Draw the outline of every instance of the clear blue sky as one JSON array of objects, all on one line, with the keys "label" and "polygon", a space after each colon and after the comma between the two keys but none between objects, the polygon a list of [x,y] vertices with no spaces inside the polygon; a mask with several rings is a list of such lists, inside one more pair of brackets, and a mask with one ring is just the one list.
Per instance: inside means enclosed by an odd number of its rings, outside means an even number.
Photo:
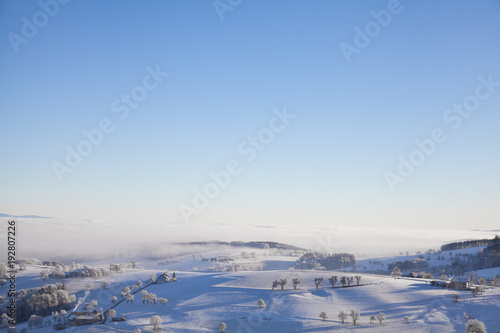
[{"label": "clear blue sky", "polygon": [[[50,17],[37,1],[1,1],[0,6],[0,92],[0,155],[2,159],[0,178],[0,212],[74,218],[177,222],[184,223],[178,205],[191,205],[195,188],[202,190],[211,179],[208,173],[222,170],[231,159],[239,162],[241,170],[210,204],[191,219],[191,223],[311,224],[398,227],[431,227],[492,229],[499,227],[500,169],[500,85],[478,88],[482,96],[489,93],[455,130],[457,114],[444,116],[453,105],[473,101],[481,77],[500,83],[500,1],[401,1],[385,27],[376,22],[370,11],[387,11],[391,1],[245,1],[219,15],[211,1],[72,1],[54,6],[54,1],[44,0]],[[407,158],[417,147],[414,141],[430,138],[435,128],[441,128],[447,137],[404,182],[396,182],[393,192],[385,177],[387,171],[397,175],[400,155]],[[114,127],[82,162],[59,180],[53,162],[65,164],[67,145],[75,149],[85,138],[81,131],[97,128],[102,119],[109,119]],[[268,126],[277,108],[296,116],[250,163],[236,148]],[[112,102],[142,85],[148,67],[170,73],[123,120],[112,110]],[[344,42],[355,47],[356,27],[364,31],[367,26],[372,29],[369,44],[351,55],[348,63],[340,45]],[[36,22],[39,26],[35,33],[25,26]]]}]

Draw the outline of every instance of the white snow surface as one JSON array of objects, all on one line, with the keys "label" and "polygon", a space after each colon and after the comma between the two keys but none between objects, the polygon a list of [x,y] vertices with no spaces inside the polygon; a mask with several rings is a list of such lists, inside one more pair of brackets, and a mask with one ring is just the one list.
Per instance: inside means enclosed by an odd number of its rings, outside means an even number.
[{"label": "white snow surface", "polygon": [[[103,279],[65,279],[68,291],[76,294],[78,298],[85,297],[85,284],[93,281],[94,287],[86,297],[85,302],[95,299],[105,311],[112,306],[110,300],[113,295],[118,297],[123,287],[136,284],[139,279],[146,284],[151,274],[166,271],[170,274],[175,270],[178,281],[151,285],[145,290],[168,299],[167,305],[142,303],[140,293],[136,294],[134,302],[130,304],[123,302],[115,307],[118,316],[125,316],[127,320],[116,324],[108,319],[106,325],[98,324],[68,329],[64,332],[130,332],[138,328],[145,332],[153,332],[148,319],[157,314],[162,318],[162,332],[218,332],[217,328],[222,321],[227,324],[226,332],[364,332],[463,332],[465,323],[464,313],[485,323],[489,332],[500,332],[500,288],[490,287],[481,295],[473,297],[471,291],[460,291],[431,287],[425,279],[396,279],[386,276],[360,273],[294,270],[290,269],[297,258],[284,256],[263,256],[263,250],[239,248],[208,251],[200,254],[206,257],[228,254],[236,258],[238,263],[265,267],[263,271],[210,272],[206,270],[217,263],[201,261],[199,255],[194,261],[191,254],[176,257],[177,263],[159,266],[164,259],[156,260],[137,257],[84,263],[93,266],[107,267],[111,261],[115,263],[136,260],[143,269],[125,269],[123,273],[115,274]],[[27,270],[19,272],[17,289],[33,287],[58,281],[50,279],[43,283],[39,276],[42,267],[29,266]],[[361,275],[361,286],[343,288],[338,282],[333,289],[328,282],[328,277],[334,275],[340,276]],[[340,310],[350,313],[351,309],[360,310],[361,317],[357,325],[353,325],[349,316],[343,326],[337,317]],[[271,290],[271,281],[287,278],[288,282],[284,290]],[[370,324],[369,317],[384,311],[386,320],[381,325],[377,322]],[[242,259],[240,255],[241,251],[256,252],[257,258]],[[297,277],[302,281],[297,290],[292,289],[291,279]],[[323,282],[318,290],[314,285],[314,277],[323,277]],[[109,289],[100,289],[100,283],[105,279],[111,283]],[[261,298],[268,306],[264,309],[258,309],[257,302]],[[460,302],[452,302],[452,293],[460,294]],[[53,332],[49,327],[29,331],[38,332]],[[324,310],[329,318],[323,322],[319,316]],[[410,317],[410,324],[404,324],[404,316]],[[0,293],[4,297],[7,289],[1,288]],[[18,331],[28,324],[23,323],[18,325]]]}]

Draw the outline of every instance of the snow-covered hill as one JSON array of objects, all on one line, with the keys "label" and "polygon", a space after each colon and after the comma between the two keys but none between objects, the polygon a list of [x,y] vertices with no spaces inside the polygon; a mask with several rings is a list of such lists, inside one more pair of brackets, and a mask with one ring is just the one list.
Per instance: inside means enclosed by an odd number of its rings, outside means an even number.
[{"label": "snow-covered hill", "polygon": [[[485,322],[489,332],[494,332],[500,325],[500,288],[489,287],[481,296],[473,297],[471,291],[458,291],[432,287],[423,279],[396,279],[386,276],[358,273],[296,270],[291,269],[297,258],[292,256],[270,255],[270,251],[247,248],[225,249],[189,254],[170,258],[171,263],[165,264],[166,259],[122,258],[120,262],[136,260],[141,269],[124,268],[123,272],[99,279],[83,278],[64,279],[68,292],[76,294],[80,305],[74,310],[82,310],[85,302],[97,299],[98,307],[105,311],[112,306],[111,297],[120,295],[123,288],[135,284],[140,280],[146,285],[151,275],[167,271],[171,275],[176,272],[177,282],[151,285],[144,290],[168,299],[166,305],[142,303],[140,293],[135,294],[134,303],[122,302],[114,308],[119,316],[125,316],[127,320],[116,324],[108,319],[105,325],[99,324],[69,328],[66,332],[112,332],[141,330],[145,332],[153,331],[148,319],[155,315],[161,316],[163,332],[216,332],[221,321],[227,324],[226,332],[348,332],[354,329],[366,332],[452,332],[463,331],[465,322],[464,313]],[[57,282],[53,279],[43,282],[40,278],[41,266],[28,266],[27,270],[19,272],[17,288],[27,288]],[[201,260],[223,256],[235,259],[227,264],[242,267],[260,267],[264,270],[229,271],[225,272],[213,271],[222,262]],[[361,286],[342,288],[338,282],[333,289],[327,282],[331,275],[344,276],[361,275]],[[337,316],[341,310],[349,314],[352,309],[360,311],[361,317],[357,325],[353,326],[350,316],[343,325]],[[284,290],[271,290],[272,280],[288,279]],[[386,320],[381,325],[377,322],[370,323],[370,316],[384,312]],[[85,265],[108,267],[110,262],[103,260],[96,262],[86,262]],[[290,283],[293,278],[299,278],[301,282],[296,291]],[[314,278],[323,277],[321,288],[315,289]],[[263,299],[267,306],[264,310],[257,307],[258,299]],[[99,287],[104,279],[111,283],[107,290]],[[460,302],[454,302],[451,296],[454,292],[460,294]],[[242,252],[250,253],[255,251],[255,257],[242,258]],[[35,330],[39,332],[51,332],[52,328],[46,327]],[[88,282],[94,283],[90,293],[85,292]],[[323,322],[319,316],[322,311],[329,317]],[[25,323],[18,325],[18,330],[27,327]],[[404,316],[409,316],[409,324],[404,323]],[[389,261],[395,258],[385,258]]]}]

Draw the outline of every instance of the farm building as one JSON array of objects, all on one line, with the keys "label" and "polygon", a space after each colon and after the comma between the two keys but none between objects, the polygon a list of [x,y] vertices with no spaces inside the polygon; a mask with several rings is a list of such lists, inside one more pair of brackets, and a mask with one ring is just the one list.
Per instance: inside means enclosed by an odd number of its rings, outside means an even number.
[{"label": "farm building", "polygon": [[165,272],[161,274],[157,277],[156,282],[157,283],[165,283],[170,281],[170,278],[166,272]]},{"label": "farm building", "polygon": [[68,323],[68,326],[74,326],[89,325],[98,322],[102,320],[102,316],[101,313],[95,310],[91,312],[73,312],[69,315],[67,323]]},{"label": "farm building", "polygon": [[160,283],[173,282],[177,280],[175,272],[174,271],[172,277],[169,277],[167,273],[168,272],[163,272],[157,277],[156,282],[156,283]]}]

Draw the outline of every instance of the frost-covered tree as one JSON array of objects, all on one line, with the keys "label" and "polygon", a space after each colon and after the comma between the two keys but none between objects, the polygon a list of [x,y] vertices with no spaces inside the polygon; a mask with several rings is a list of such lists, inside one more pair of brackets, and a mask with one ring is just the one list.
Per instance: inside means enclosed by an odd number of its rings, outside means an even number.
[{"label": "frost-covered tree", "polygon": [[122,291],[123,293],[128,294],[131,292],[130,288],[127,286],[123,288]]},{"label": "frost-covered tree", "polygon": [[162,321],[161,317],[157,315],[150,317],[150,324],[153,325],[153,330],[155,331],[160,329]]},{"label": "frost-covered tree", "polygon": [[402,274],[400,270],[396,265],[391,273],[391,277],[395,277],[395,278],[403,276],[402,275]]},{"label": "frost-covered tree", "polygon": [[321,284],[323,280],[323,278],[314,278],[314,282],[316,287],[317,290]]},{"label": "frost-covered tree", "polygon": [[408,324],[409,324],[409,322],[410,318],[407,316],[405,316],[404,319],[405,323]]},{"label": "frost-covered tree", "polygon": [[139,280],[136,285],[138,286],[136,287],[140,287],[138,288],[142,287],[143,283]]},{"label": "frost-covered tree", "polygon": [[492,282],[492,285],[495,286],[499,286],[500,284],[500,280],[498,276],[495,276]]},{"label": "frost-covered tree", "polygon": [[370,324],[372,324],[372,322],[376,320],[376,316],[375,315],[371,315],[370,318]]},{"label": "frost-covered tree", "polygon": [[266,308],[266,306],[265,302],[261,299],[260,298],[257,302],[258,307],[262,309]]},{"label": "frost-covered tree", "polygon": [[362,276],[356,276],[354,277],[356,280],[357,285],[361,284],[360,283],[360,279],[361,281]]},{"label": "frost-covered tree", "polygon": [[293,277],[292,282],[294,289],[298,289],[297,288],[300,283],[300,279],[298,278],[294,278]]},{"label": "frost-covered tree", "polygon": [[360,317],[360,312],[357,310],[351,310],[351,312],[350,316],[352,317],[353,325],[357,325],[356,324]]},{"label": "frost-covered tree", "polygon": [[379,324],[382,324],[382,321],[386,320],[385,319],[385,314],[382,312],[380,312],[376,317],[379,322]]},{"label": "frost-covered tree", "polygon": [[45,269],[41,271],[40,274],[41,279],[44,281],[48,278],[49,274],[49,271]]},{"label": "frost-covered tree", "polygon": [[478,320],[474,319],[471,319],[467,321],[465,325],[465,332],[468,333],[486,333],[487,331],[484,323]]},{"label": "frost-covered tree", "polygon": [[9,327],[9,318],[7,314],[5,313],[3,313],[1,317],[2,320],[0,324],[0,328],[4,328],[5,329]]},{"label": "frost-covered tree", "polygon": [[88,290],[91,290],[93,287],[93,283],[91,282],[89,282],[85,284],[85,288]]},{"label": "frost-covered tree", "polygon": [[152,282],[156,281],[156,275],[153,273],[150,277],[150,281]]},{"label": "frost-covered tree", "polygon": [[338,277],[336,276],[331,276],[328,280],[332,287],[333,289],[335,284],[338,280]]},{"label": "frost-covered tree", "polygon": [[459,300],[460,296],[456,293],[452,294],[451,296],[454,301],[455,302],[459,302]]},{"label": "frost-covered tree", "polygon": [[111,284],[107,281],[103,281],[101,284],[102,289],[107,289],[110,285]]},{"label": "frost-covered tree", "polygon": [[448,279],[447,275],[444,274],[440,276],[440,279],[444,281],[447,281]]},{"label": "frost-covered tree", "polygon": [[109,311],[108,309],[108,314],[110,318],[114,318],[116,315],[116,311],[114,309],[110,309]]},{"label": "frost-covered tree", "polygon": [[114,305],[116,303],[117,299],[116,295],[115,297],[114,295],[111,299],[111,301]]},{"label": "frost-covered tree", "polygon": [[161,303],[160,304],[164,305],[169,301],[165,298],[162,297],[157,300]]},{"label": "frost-covered tree", "polygon": [[127,294],[125,298],[126,302],[127,300],[127,304],[128,304],[130,300],[130,304],[131,302],[132,304],[135,297],[135,295],[131,294]]},{"label": "frost-covered tree", "polygon": [[348,315],[344,311],[340,311],[338,315],[338,317],[341,321],[342,325],[343,323],[344,325],[345,319],[347,319]]},{"label": "frost-covered tree", "polygon": [[146,290],[142,290],[141,293],[142,297],[142,301],[143,303],[148,300],[148,296],[149,294]]},{"label": "frost-covered tree", "polygon": [[481,285],[486,285],[486,281],[484,277],[483,279],[482,277],[478,279],[478,283]]},{"label": "frost-covered tree", "polygon": [[227,326],[223,321],[218,327],[217,329],[219,329],[221,333],[224,333],[226,328],[227,328]]},{"label": "frost-covered tree", "polygon": [[327,319],[328,319],[328,317],[326,313],[327,312],[321,312],[319,317],[323,319],[321,320],[324,321]]}]

